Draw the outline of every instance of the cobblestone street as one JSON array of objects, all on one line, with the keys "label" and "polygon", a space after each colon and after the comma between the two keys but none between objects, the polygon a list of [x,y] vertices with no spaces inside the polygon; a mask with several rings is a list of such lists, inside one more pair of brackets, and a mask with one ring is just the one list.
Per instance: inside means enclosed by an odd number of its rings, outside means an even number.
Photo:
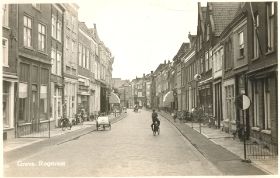
[{"label": "cobblestone street", "polygon": [[[178,176],[201,175],[221,175],[222,173],[211,163],[204,157],[177,131],[175,127],[166,120],[160,117],[161,121],[161,132],[159,136],[153,136],[150,126],[151,122],[151,112],[142,110],[136,113],[129,110],[127,117],[113,125],[111,131],[95,131],[83,136],[66,140],[40,152],[34,154],[26,158],[18,160],[6,165],[5,172],[5,176]],[[49,164],[57,164],[56,166]]]}]

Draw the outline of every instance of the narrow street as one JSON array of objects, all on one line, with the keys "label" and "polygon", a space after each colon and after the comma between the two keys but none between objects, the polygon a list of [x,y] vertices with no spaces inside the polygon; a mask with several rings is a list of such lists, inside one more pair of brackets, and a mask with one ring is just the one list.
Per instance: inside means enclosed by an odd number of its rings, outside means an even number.
[{"label": "narrow street", "polygon": [[128,109],[128,116],[122,120],[112,125],[112,130],[90,132],[74,139],[66,139],[56,144],[38,152],[35,152],[27,157],[18,159],[5,165],[5,176],[180,176],[203,175],[223,175],[220,171],[199,152],[180,133],[176,128],[165,119],[161,117],[161,131],[159,136],[153,136],[150,126],[151,122],[151,111],[140,110],[137,114]]}]

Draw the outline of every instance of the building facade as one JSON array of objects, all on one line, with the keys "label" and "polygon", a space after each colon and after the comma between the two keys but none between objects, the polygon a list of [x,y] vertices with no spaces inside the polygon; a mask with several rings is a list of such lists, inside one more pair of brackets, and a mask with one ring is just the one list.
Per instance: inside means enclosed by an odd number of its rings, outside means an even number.
[{"label": "building facade", "polygon": [[64,89],[64,93],[65,111],[66,117],[70,119],[71,120],[75,118],[75,116],[77,109],[77,102],[78,78],[78,63],[77,65],[78,59],[78,11],[79,7],[75,4],[63,4],[65,8],[64,21],[64,54],[63,71]]},{"label": "building facade", "polygon": [[52,67],[51,58],[51,53],[52,35],[51,30],[46,29],[52,29],[51,22],[53,5],[47,4],[19,4],[14,6],[17,9],[14,14],[18,23],[14,29],[18,29],[18,42],[17,60],[18,58],[17,69],[19,78],[18,91],[18,97],[15,103],[17,104],[17,116],[15,121],[16,127],[16,133],[18,137],[46,130],[50,127],[49,122],[54,126],[53,118],[51,118],[52,111],[51,104],[51,83],[50,85]]},{"label": "building facade", "polygon": [[18,84],[17,59],[16,61],[18,48],[17,41],[19,37],[17,29],[17,22],[16,18],[18,18],[13,14],[17,14],[17,5],[13,5],[3,4],[2,7],[2,53],[3,53],[2,60],[3,79],[2,80],[2,102],[3,108],[2,112],[3,116],[3,139],[6,140],[15,137],[15,118],[17,117],[16,108],[17,108],[16,103],[17,97],[16,99]]}]

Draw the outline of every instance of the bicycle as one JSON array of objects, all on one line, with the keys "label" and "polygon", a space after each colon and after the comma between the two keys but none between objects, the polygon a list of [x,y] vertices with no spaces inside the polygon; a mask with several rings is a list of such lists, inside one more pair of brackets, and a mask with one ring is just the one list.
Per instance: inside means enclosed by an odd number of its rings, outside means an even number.
[{"label": "bicycle", "polygon": [[64,132],[65,128],[68,128],[68,130],[71,130],[72,126],[72,125],[68,118],[66,117],[63,118],[62,116],[61,121],[61,127]]}]

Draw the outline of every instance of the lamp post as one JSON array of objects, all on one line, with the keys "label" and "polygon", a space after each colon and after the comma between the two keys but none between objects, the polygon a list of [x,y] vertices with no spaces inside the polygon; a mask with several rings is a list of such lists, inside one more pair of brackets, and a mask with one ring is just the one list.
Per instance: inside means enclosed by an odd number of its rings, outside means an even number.
[{"label": "lamp post", "polygon": [[[195,74],[194,79],[196,82],[196,91],[197,95],[196,93],[197,97],[197,102],[199,98],[198,86],[198,83],[201,79],[201,75],[199,74]],[[199,111],[200,110],[198,106],[197,109],[198,107],[197,112],[199,119],[199,128],[201,134],[201,120],[200,116]],[[200,106],[200,101],[199,104]]]}]

